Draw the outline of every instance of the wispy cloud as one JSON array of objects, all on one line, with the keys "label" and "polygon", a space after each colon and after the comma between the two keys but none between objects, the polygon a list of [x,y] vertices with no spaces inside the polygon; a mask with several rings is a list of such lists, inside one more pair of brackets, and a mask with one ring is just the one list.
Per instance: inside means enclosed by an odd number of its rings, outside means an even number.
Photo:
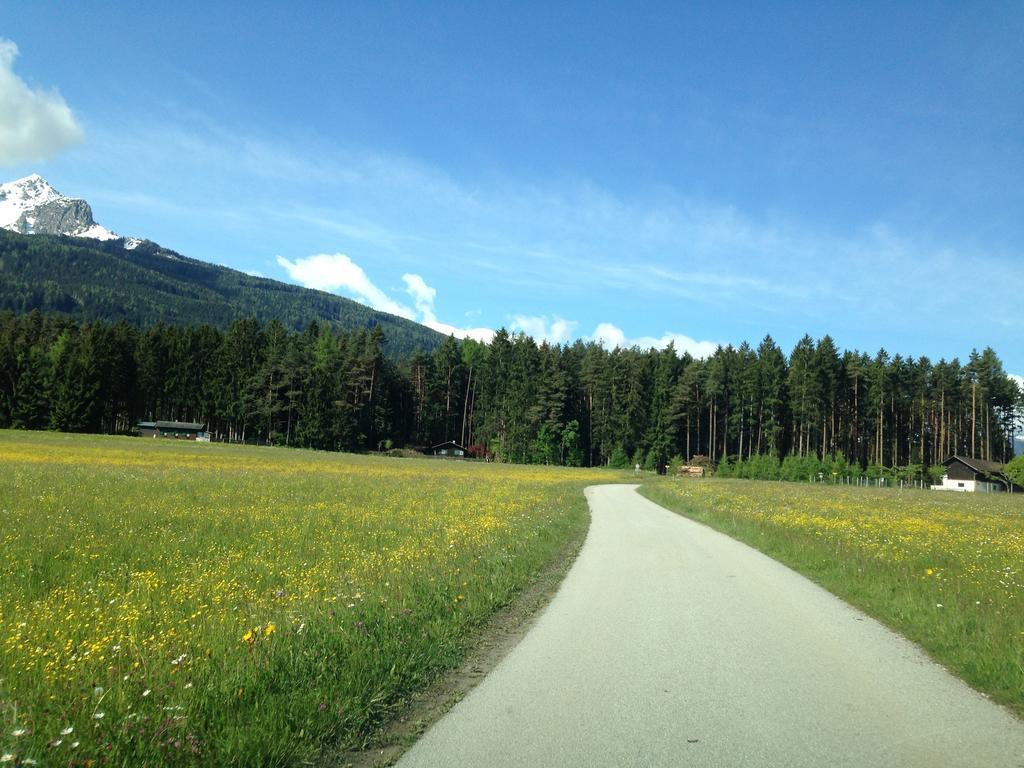
[{"label": "wispy cloud", "polygon": [[436,290],[427,284],[420,275],[407,273],[401,276],[406,285],[406,291],[413,299],[419,315],[419,322],[445,335],[453,335],[457,338],[469,338],[483,342],[489,342],[494,336],[494,330],[486,327],[460,327],[439,321],[435,313],[434,304],[436,296]]},{"label": "wispy cloud", "polygon": [[637,347],[641,349],[666,349],[671,343],[678,354],[689,353],[693,358],[703,359],[712,356],[721,344],[710,341],[698,341],[687,335],[680,333],[666,332],[661,337],[643,336],[629,339],[622,329],[609,322],[601,322],[588,339],[600,344],[608,349]]},{"label": "wispy cloud", "polygon": [[83,141],[84,133],[66,102],[56,90],[51,91],[33,90],[13,71],[13,64],[19,53],[17,45],[13,42],[0,38],[0,165],[10,165],[47,160],[62,151]]},{"label": "wispy cloud", "polygon": [[[106,162],[147,169],[142,178],[183,179],[197,188],[168,191],[176,200],[198,200],[207,211],[235,210],[237,232],[316,234],[316,250],[359,252],[401,274],[417,274],[427,263],[443,263],[446,271],[432,280],[452,303],[461,286],[454,313],[481,301],[469,287],[501,285],[511,304],[490,310],[484,322],[510,317],[537,338],[562,339],[566,329],[542,314],[544,307],[573,300],[572,316],[589,327],[599,321],[625,322],[601,309],[623,299],[622,313],[636,310],[625,305],[639,296],[652,305],[677,307],[682,319],[658,319],[660,327],[683,327],[698,311],[768,316],[815,333],[837,332],[837,326],[874,327],[874,338],[891,346],[893,309],[899,307],[901,333],[910,328],[927,335],[936,320],[963,308],[964,291],[941,285],[939,276],[969,262],[975,274],[993,276],[985,287],[990,299],[971,308],[971,334],[987,328],[1021,328],[1024,320],[1004,308],[1014,306],[1024,289],[1018,253],[975,248],[968,243],[939,241],[922,232],[901,232],[881,219],[842,226],[815,225],[807,217],[753,213],[727,203],[690,198],[669,189],[650,189],[626,197],[583,178],[550,178],[528,183],[506,177],[462,178],[416,159],[311,137],[257,135],[197,118],[168,128],[146,123],[103,135]],[[363,300],[442,324],[423,311],[429,302],[365,293]],[[676,334],[642,337],[654,343]],[[138,199],[137,204],[159,207],[159,201]],[[132,228],[114,220],[109,224],[127,232]]]},{"label": "wispy cloud", "polygon": [[445,335],[450,335],[460,339],[464,339],[469,338],[479,342],[488,343],[492,340],[495,334],[495,330],[485,327],[460,327],[437,321],[424,324],[436,331]]},{"label": "wispy cloud", "polygon": [[342,290],[361,302],[375,309],[409,319],[415,319],[415,313],[407,307],[393,300],[372,282],[361,267],[343,253],[317,254],[293,262],[278,255],[277,262],[291,278],[306,287],[326,291]]},{"label": "wispy cloud", "polygon": [[[667,332],[658,337],[648,336],[630,337],[618,326],[610,322],[600,322],[589,336],[582,337],[584,341],[597,343],[609,350],[637,347],[641,349],[666,349],[671,343],[679,355],[687,353],[696,358],[710,358],[720,345],[712,341],[699,341],[683,333]],[[565,344],[580,338],[576,332],[580,322],[565,319],[557,315],[528,316],[514,315],[509,325],[511,331],[524,333],[538,341],[542,340],[555,344]]]},{"label": "wispy cloud", "polygon": [[493,329],[482,327],[463,328],[440,321],[435,312],[436,290],[427,284],[420,275],[408,273],[403,275],[402,279],[406,286],[406,293],[413,299],[415,310],[395,300],[373,282],[363,269],[344,253],[317,254],[294,261],[278,256],[276,261],[291,279],[309,288],[332,292],[342,292],[350,297],[375,309],[418,322],[441,333],[459,338],[470,338],[480,341],[490,341],[494,334]]},{"label": "wispy cloud", "polygon": [[407,273],[401,276],[406,285],[406,291],[413,299],[417,310],[426,321],[437,321],[434,312],[434,302],[436,295],[436,290],[428,285],[420,275]]},{"label": "wispy cloud", "polygon": [[546,316],[529,316],[518,314],[513,316],[510,325],[510,330],[523,333],[539,341],[543,340],[555,344],[564,344],[574,340],[578,322],[567,320],[556,315],[550,319]]}]

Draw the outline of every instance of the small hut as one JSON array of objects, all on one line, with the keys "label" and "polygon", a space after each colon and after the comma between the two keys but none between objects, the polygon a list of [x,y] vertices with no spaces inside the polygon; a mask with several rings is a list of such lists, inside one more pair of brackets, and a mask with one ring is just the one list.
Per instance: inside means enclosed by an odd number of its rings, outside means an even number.
[{"label": "small hut", "polygon": [[209,434],[205,429],[205,424],[158,420],[158,421],[139,421],[136,428],[138,434],[143,437],[156,437],[204,441],[209,440]]},{"label": "small hut", "polygon": [[1002,471],[1004,465],[989,461],[959,456],[952,456],[943,462],[947,472],[943,475],[941,484],[930,486],[934,490],[944,490],[964,492],[998,492],[1010,489],[1012,485]]},{"label": "small hut", "polygon": [[429,455],[434,456],[454,458],[464,458],[470,455],[468,449],[454,441],[449,441],[433,446],[425,452]]}]

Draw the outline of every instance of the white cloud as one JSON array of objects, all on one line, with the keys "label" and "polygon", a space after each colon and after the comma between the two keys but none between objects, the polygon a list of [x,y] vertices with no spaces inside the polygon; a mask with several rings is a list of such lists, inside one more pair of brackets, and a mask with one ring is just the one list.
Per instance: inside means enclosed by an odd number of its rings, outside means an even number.
[{"label": "white cloud", "polygon": [[406,292],[412,297],[420,318],[419,322],[434,330],[446,335],[453,335],[457,338],[468,338],[487,343],[493,338],[495,331],[487,327],[461,328],[439,321],[436,316],[434,306],[434,301],[436,297],[436,289],[428,285],[422,277],[416,274],[407,273],[401,276],[406,285]]},{"label": "white cloud", "polygon": [[493,338],[495,334],[494,330],[486,327],[466,328],[461,328],[435,320],[432,322],[423,322],[426,326],[445,335],[453,335],[459,339],[470,338],[483,343],[489,343]]},{"label": "white cloud", "polygon": [[634,339],[632,343],[644,349],[649,348],[664,349],[672,342],[677,353],[681,354],[687,351],[693,358],[704,359],[712,356],[720,346],[717,342],[696,340],[689,336],[679,333],[668,332],[657,338],[645,336]]},{"label": "white cloud", "polygon": [[63,98],[55,91],[33,90],[13,72],[13,64],[19,53],[17,45],[0,37],[0,166],[47,160],[59,152],[83,141],[84,134]]},{"label": "white cloud", "polygon": [[420,275],[406,273],[401,277],[406,284],[406,292],[413,298],[417,311],[419,311],[425,322],[429,321],[436,322],[436,317],[434,313],[434,302],[436,295],[436,290],[428,285]]},{"label": "white cloud", "polygon": [[[416,159],[296,135],[252,134],[235,126],[216,126],[212,120],[181,121],[177,113],[148,110],[118,121],[116,129],[91,128],[90,144],[102,158],[94,178],[109,179],[108,200],[134,187],[138,178],[122,179],[124,167],[145,169],[135,177],[178,180],[180,194],[147,201],[166,218],[217,220],[205,211],[169,211],[171,200],[195,200],[195,182],[201,182],[203,207],[230,211],[246,220],[235,225],[247,235],[266,232],[267,247],[287,248],[274,240],[296,230],[338,239],[351,252],[363,253],[392,278],[431,262],[499,289],[488,291],[487,321],[503,314],[494,297],[529,295],[542,306],[560,306],[587,328],[604,319],[627,323],[632,332],[652,334],[639,340],[604,329],[612,344],[661,343],[675,335],[677,348],[699,354],[712,346],[691,348],[681,334],[655,334],[667,326],[645,327],[646,307],[677,310],[681,328],[694,316],[714,316],[715,306],[729,310],[722,317],[771,325],[785,344],[802,334],[845,336],[853,347],[895,346],[913,353],[908,338],[935,338],[927,317],[964,316],[963,338],[986,338],[997,348],[1011,348],[1024,326],[1024,316],[1001,309],[1018,304],[1024,283],[1013,246],[983,247],[880,220],[854,220],[841,226],[823,224],[793,212],[755,213],[719,200],[689,197],[670,188],[653,187],[624,196],[571,176],[548,177],[534,185],[501,175],[472,183]],[[1000,276],[987,289],[992,299],[964,314],[964,292],[935,290],[933,276],[970,262],[978,273]],[[411,312],[441,326],[426,296],[410,298],[389,290]],[[482,301],[466,278],[458,303]],[[906,319],[892,336],[891,307],[900,306]],[[480,325],[484,321],[451,314],[460,326]],[[953,340],[936,340],[932,355],[939,357]],[[454,305],[458,288],[454,280],[443,291]],[[616,316],[601,313],[601,306],[616,306]],[[141,196],[133,207],[147,208]],[[503,309],[511,319],[515,305]]]},{"label": "white cloud", "polygon": [[554,344],[564,344],[573,340],[573,334],[578,324],[574,321],[566,320],[556,315],[549,321],[547,316],[536,316],[514,315],[509,328],[515,332],[520,331],[537,340],[545,340]]},{"label": "white cloud", "polygon": [[612,350],[618,347],[623,348],[627,348],[632,345],[627,344],[625,334],[622,330],[613,324],[609,323],[600,323],[591,336],[590,340],[598,343],[607,349]]},{"label": "white cloud", "polygon": [[[609,350],[617,348],[627,349],[635,346],[641,349],[664,349],[672,342],[677,353],[681,355],[685,352],[696,358],[702,359],[712,356],[720,345],[716,342],[696,340],[682,333],[665,332],[661,337],[645,336],[629,338],[623,330],[612,323],[603,322],[598,324],[593,333],[584,340],[597,343]],[[515,315],[510,325],[510,330],[524,333],[537,340],[546,340],[553,343],[565,343],[573,341],[578,322],[566,320],[556,315],[549,321],[547,315],[537,316]]]},{"label": "white cloud", "polygon": [[280,256],[277,257],[277,262],[288,274],[291,278],[306,287],[327,291],[343,290],[357,300],[368,305],[374,309],[409,319],[415,319],[415,312],[393,300],[372,282],[363,270],[345,254],[318,254],[293,262]]},{"label": "white cloud", "polygon": [[436,316],[434,306],[436,290],[427,284],[420,275],[406,273],[402,278],[406,286],[406,292],[414,299],[415,311],[393,299],[372,282],[363,269],[344,253],[316,254],[293,262],[278,255],[277,262],[288,274],[290,278],[308,288],[334,292],[341,290],[356,300],[376,310],[385,312],[418,322],[445,335],[453,335],[458,338],[471,338],[478,341],[489,342],[494,336],[493,329],[482,327],[461,328],[439,321]]},{"label": "white cloud", "polygon": [[643,336],[631,339],[627,339],[625,332],[613,324],[609,323],[599,323],[589,340],[599,343],[607,349],[638,347],[642,349],[664,349],[672,342],[676,351],[680,355],[687,352],[695,358],[700,359],[712,356],[720,345],[716,342],[696,340],[689,336],[679,333],[666,332],[660,337]]},{"label": "white cloud", "polygon": [[335,237],[403,273],[430,261],[502,286],[510,296],[529,293],[537,301],[576,301],[572,311],[589,327],[602,316],[588,313],[600,305],[621,306],[622,317],[644,317],[643,308],[681,300],[694,309],[721,307],[740,318],[780,317],[768,324],[799,326],[799,332],[845,334],[860,346],[892,345],[890,307],[905,307],[901,333],[933,334],[920,318],[963,314],[964,292],[935,290],[932,277],[962,263],[973,263],[979,273],[1000,275],[988,288],[992,300],[970,310],[964,332],[969,339],[984,334],[997,348],[1011,346],[1024,320],[1000,308],[1015,305],[1024,289],[1016,252],[1005,247],[982,248],[875,220],[860,220],[838,228],[781,212],[757,214],[719,200],[692,197],[661,186],[625,196],[570,175],[526,185],[518,177],[471,183],[415,158],[373,151],[370,147],[312,139],[307,135],[255,134],[201,116],[183,121],[177,112],[154,110],[158,118],[136,118],[105,134],[95,128],[89,141],[111,166],[95,177],[116,178],[126,166],[146,168],[142,178],[185,178],[189,197],[196,179],[204,183],[203,206],[230,208],[248,219],[246,232],[288,232],[296,225]]}]

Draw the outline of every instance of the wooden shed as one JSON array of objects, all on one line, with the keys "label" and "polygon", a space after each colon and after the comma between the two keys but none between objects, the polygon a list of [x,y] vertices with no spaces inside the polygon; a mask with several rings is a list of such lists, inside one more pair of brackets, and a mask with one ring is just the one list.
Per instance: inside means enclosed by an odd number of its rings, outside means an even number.
[{"label": "wooden shed", "polygon": [[209,433],[205,431],[205,424],[157,420],[159,421],[140,421],[137,425],[137,433],[143,437],[159,437],[175,439],[200,440],[209,440]]},{"label": "wooden shed", "polygon": [[1000,492],[1010,489],[1012,484],[1002,472],[1004,465],[995,462],[959,456],[951,456],[942,463],[947,468],[941,484],[930,486],[934,490],[946,490],[964,492]]},{"label": "wooden shed", "polygon": [[429,455],[456,458],[465,458],[470,456],[468,449],[454,441],[448,441],[443,443],[433,446],[425,452]]}]

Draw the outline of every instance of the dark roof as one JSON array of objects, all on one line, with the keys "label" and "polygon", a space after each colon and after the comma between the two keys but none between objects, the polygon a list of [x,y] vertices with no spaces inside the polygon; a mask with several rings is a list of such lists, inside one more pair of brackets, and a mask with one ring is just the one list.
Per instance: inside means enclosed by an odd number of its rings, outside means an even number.
[{"label": "dark roof", "polygon": [[468,451],[468,449],[454,441],[448,441],[432,446],[430,450],[432,451],[443,448],[447,447],[451,447],[458,448],[464,451]]},{"label": "dark roof", "polygon": [[978,459],[953,455],[941,463],[945,466],[955,462],[959,462],[967,466],[977,472],[984,474],[1001,474],[1005,465],[999,463]]},{"label": "dark roof", "polygon": [[203,431],[205,426],[203,423],[192,423],[172,421],[163,421],[159,420],[154,422],[138,422],[137,426],[140,428],[152,428],[168,430],[197,431]]}]

